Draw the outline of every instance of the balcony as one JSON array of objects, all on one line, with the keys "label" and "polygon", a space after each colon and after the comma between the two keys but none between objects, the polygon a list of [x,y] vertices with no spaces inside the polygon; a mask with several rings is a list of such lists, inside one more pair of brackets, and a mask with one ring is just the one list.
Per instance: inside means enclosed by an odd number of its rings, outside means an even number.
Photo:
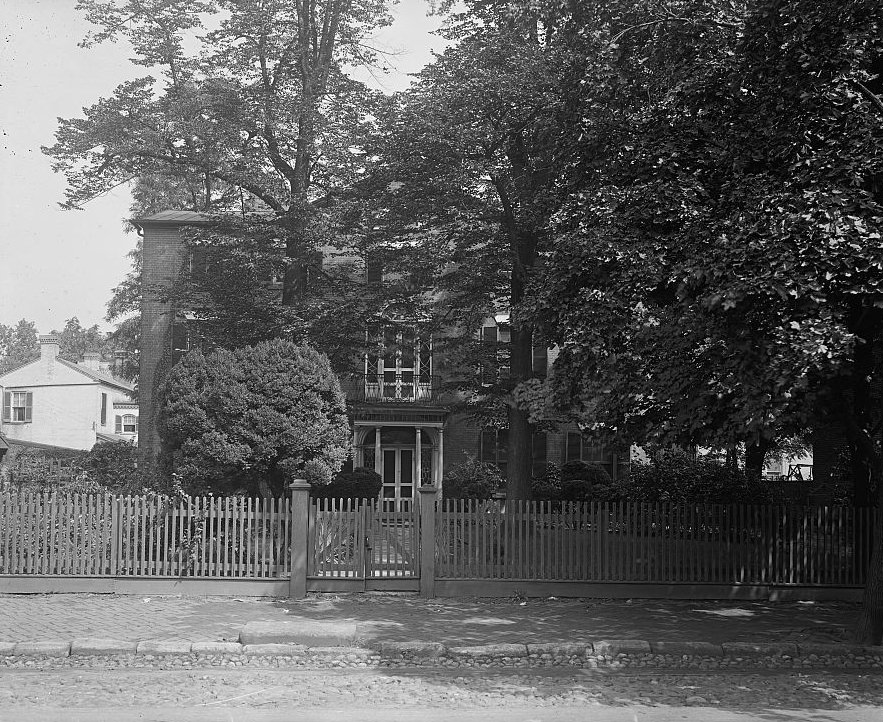
[{"label": "balcony", "polygon": [[429,403],[438,399],[440,380],[439,376],[417,375],[412,371],[405,371],[398,373],[387,371],[379,374],[354,374],[341,378],[341,385],[349,401],[373,403]]}]

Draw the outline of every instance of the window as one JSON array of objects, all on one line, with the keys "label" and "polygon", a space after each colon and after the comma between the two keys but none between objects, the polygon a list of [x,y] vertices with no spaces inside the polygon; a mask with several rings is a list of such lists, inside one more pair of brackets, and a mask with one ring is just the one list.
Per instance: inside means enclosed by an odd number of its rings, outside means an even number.
[{"label": "window", "polygon": [[[485,428],[481,435],[481,452],[480,457],[482,462],[497,466],[503,476],[507,473],[509,441],[508,429]],[[539,475],[545,472],[547,465],[547,434],[543,432],[533,432],[531,441],[532,447],[532,475]]]},{"label": "window", "polygon": [[595,443],[585,438],[578,432],[568,432],[566,436],[565,461],[581,460],[585,462],[600,465],[615,479],[618,472],[618,458],[615,452],[608,449],[603,445]]},{"label": "window", "polygon": [[6,391],[3,395],[3,421],[24,423],[23,422],[32,422],[33,393],[28,391]]},{"label": "window", "polygon": [[480,457],[482,462],[494,465],[500,470],[501,474],[505,477],[507,472],[508,452],[508,429],[485,428],[481,434],[481,452]]},{"label": "window", "polygon": [[107,407],[108,397],[106,393],[101,393],[101,401],[100,422],[101,426],[107,426]]},{"label": "window", "polygon": [[138,430],[138,416],[131,414],[124,415],[117,415],[115,421],[115,433],[135,434]]},{"label": "window", "polygon": [[491,326],[483,326],[482,331],[483,356],[482,371],[482,383],[489,385],[508,378],[510,373],[509,350],[508,345],[511,339],[511,335],[508,323]]},{"label": "window", "polygon": [[[508,345],[511,341],[511,331],[508,323],[503,322],[492,326],[483,326],[482,331],[483,355],[482,376],[482,383],[491,384],[510,377],[510,353]],[[532,368],[535,374],[542,378],[546,377],[548,362],[548,349],[544,346],[532,346]]]},{"label": "window", "polygon": [[428,399],[432,391],[432,349],[430,336],[418,337],[415,327],[384,326],[369,329],[366,338],[368,349],[365,358],[365,376],[367,400],[418,401]]}]

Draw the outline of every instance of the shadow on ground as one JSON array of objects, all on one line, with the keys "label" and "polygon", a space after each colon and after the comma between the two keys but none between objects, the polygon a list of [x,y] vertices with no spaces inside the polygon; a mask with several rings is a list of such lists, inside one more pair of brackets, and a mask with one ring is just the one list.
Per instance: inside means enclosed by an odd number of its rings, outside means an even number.
[{"label": "shadow on ground", "polygon": [[828,642],[848,640],[859,611],[859,605],[847,603],[793,603],[644,600],[480,598],[428,599],[406,594],[364,594],[346,595],[311,595],[302,600],[277,600],[273,603],[290,618],[359,622],[365,640],[435,641],[450,645],[470,645],[509,642],[560,642],[607,639],[684,640],[718,643],[728,641]]}]

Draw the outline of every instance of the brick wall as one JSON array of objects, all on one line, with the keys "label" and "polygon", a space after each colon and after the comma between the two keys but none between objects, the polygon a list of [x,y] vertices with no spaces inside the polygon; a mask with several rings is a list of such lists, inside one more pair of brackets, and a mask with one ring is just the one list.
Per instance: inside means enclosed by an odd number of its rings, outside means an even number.
[{"label": "brick wall", "polygon": [[143,227],[143,287],[141,324],[139,396],[140,408],[139,431],[139,447],[144,461],[151,465],[156,463],[160,450],[160,440],[157,428],[157,408],[156,389],[171,362],[171,326],[174,319],[174,312],[170,304],[164,297],[179,274],[184,260],[184,248],[180,233],[180,224],[158,223],[145,223]]}]

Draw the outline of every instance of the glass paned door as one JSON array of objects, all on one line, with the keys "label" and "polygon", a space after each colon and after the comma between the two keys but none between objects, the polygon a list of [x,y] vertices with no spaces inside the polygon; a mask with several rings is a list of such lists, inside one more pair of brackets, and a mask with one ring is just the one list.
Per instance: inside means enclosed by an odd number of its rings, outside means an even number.
[{"label": "glass paned door", "polygon": [[383,465],[382,474],[383,484],[381,494],[381,501],[384,509],[393,510],[410,509],[414,494],[414,450],[410,448],[385,448],[382,452]]}]

